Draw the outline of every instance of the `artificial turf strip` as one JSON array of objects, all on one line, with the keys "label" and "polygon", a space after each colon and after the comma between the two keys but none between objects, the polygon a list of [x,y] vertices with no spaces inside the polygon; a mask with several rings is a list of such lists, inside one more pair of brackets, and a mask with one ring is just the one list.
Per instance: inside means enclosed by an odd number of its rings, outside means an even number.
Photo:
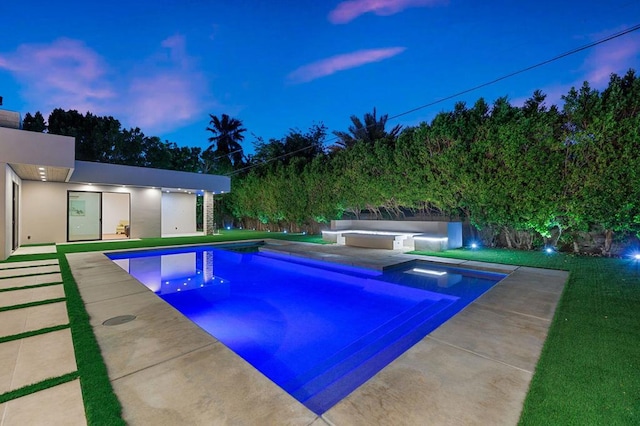
[{"label": "artificial turf strip", "polygon": [[520,420],[520,425],[623,425],[640,424],[640,314],[640,273],[637,262],[621,259],[582,257],[556,253],[550,256],[542,253],[510,251],[498,249],[483,249],[478,251],[458,250],[427,254],[453,258],[569,270],[570,275],[558,305],[526,398]]},{"label": "artificial turf strip", "polygon": [[64,284],[65,293],[67,297],[67,309],[70,323],[75,355],[79,374],[87,421],[88,425],[126,425],[121,415],[121,406],[113,391],[101,353],[76,283],[73,277],[68,263],[64,254],[59,254],[59,262]]},{"label": "artificial turf strip", "polygon": [[308,235],[288,233],[236,230],[227,231],[226,230],[217,235],[196,236],[161,238],[149,238],[137,240],[124,240],[118,241],[66,244],[58,245],[57,250],[61,253],[90,252],[88,251],[109,251],[118,250],[180,245],[202,244],[250,240],[278,239],[287,241],[304,242],[326,244],[321,235]]},{"label": "artificial turf strip", "polygon": [[32,331],[25,332],[13,335],[8,336],[0,337],[0,344],[6,342],[26,338],[60,330],[65,329],[71,326],[68,324],[64,324],[62,325],[54,326]]},{"label": "artificial turf strip", "polygon": [[23,304],[15,305],[10,306],[0,307],[0,312],[26,308],[36,306],[44,305],[48,304],[61,302],[67,299],[63,297],[64,298],[49,299],[40,301],[36,301]]},{"label": "artificial turf strip", "polygon": [[[57,274],[58,272],[56,271],[54,272],[38,273],[19,275],[3,277],[0,277],[0,280],[15,278],[19,278],[36,276],[47,275]],[[48,265],[51,266],[53,265]]]},{"label": "artificial turf strip", "polygon": [[68,373],[62,376],[46,379],[40,382],[22,387],[5,393],[0,395],[0,404],[21,397],[46,389],[72,381],[79,377],[78,372],[71,372],[73,373]]},{"label": "artificial turf strip", "polygon": [[28,265],[24,266],[12,267],[4,268],[0,269],[4,271],[11,270],[13,271],[23,269],[27,269],[35,267],[52,266],[56,266],[58,265],[57,261],[54,263],[43,264],[33,265]]},{"label": "artificial turf strip", "polygon": [[25,261],[29,261],[48,260],[57,259],[57,253],[42,253],[44,254],[39,254],[17,255],[13,255],[5,260],[0,262],[1,263],[21,262]]},{"label": "artificial turf strip", "polygon": [[27,286],[13,287],[8,288],[0,289],[0,293],[10,291],[21,290],[26,289],[30,289],[42,287],[46,287],[50,286],[64,284],[61,282],[54,282],[52,283],[46,283],[30,285]]}]

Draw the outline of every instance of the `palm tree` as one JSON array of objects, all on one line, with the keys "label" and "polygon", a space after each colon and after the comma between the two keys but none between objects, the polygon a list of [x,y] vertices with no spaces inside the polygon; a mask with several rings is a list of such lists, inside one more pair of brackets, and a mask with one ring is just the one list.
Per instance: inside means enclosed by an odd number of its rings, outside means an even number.
[{"label": "palm tree", "polygon": [[401,130],[402,126],[397,124],[389,133],[385,129],[386,123],[388,119],[388,114],[383,115],[378,119],[376,116],[376,109],[374,106],[373,113],[365,113],[364,118],[364,124],[357,116],[353,115],[350,118],[353,124],[348,128],[348,132],[334,131],[333,133],[338,139],[335,145],[330,148],[333,150],[339,150],[348,148],[352,146],[357,142],[361,141],[373,145],[376,141],[383,140],[390,142],[395,140]]},{"label": "palm tree", "polygon": [[228,163],[235,167],[241,164],[244,158],[243,149],[240,143],[244,138],[242,133],[246,131],[242,126],[242,122],[236,118],[231,118],[226,114],[222,114],[221,119],[209,113],[211,119],[209,123],[211,127],[207,127],[206,130],[212,132],[212,136],[208,138],[210,145],[205,151],[210,154],[214,153],[215,159],[219,160],[223,163]]}]

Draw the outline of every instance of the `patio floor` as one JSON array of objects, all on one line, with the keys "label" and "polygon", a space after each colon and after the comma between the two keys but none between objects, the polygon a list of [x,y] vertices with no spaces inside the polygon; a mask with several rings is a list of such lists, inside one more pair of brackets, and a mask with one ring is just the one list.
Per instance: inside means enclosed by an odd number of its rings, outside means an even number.
[{"label": "patio floor", "polygon": [[[509,273],[507,277],[457,315],[430,334],[321,416],[314,414],[218,341],[195,325],[100,253],[80,253],[66,255],[89,314],[115,391],[123,407],[124,420],[130,424],[200,424],[323,425],[404,425],[443,424],[513,425],[517,423],[528,387],[558,301],[568,276],[568,272],[409,255],[387,250],[360,249],[333,245],[313,245],[270,240],[268,249],[349,264],[378,268],[417,259]],[[106,319],[125,314],[135,315],[137,320],[116,326],[102,326]]]},{"label": "patio floor", "polygon": [[[54,260],[6,263],[0,264],[0,290],[0,307],[13,309],[0,311],[0,337],[12,336],[64,325],[69,323],[65,301],[55,301],[37,306],[19,307],[26,303],[56,300],[65,297],[58,261]],[[0,394],[41,382],[52,377],[58,377],[77,370],[70,328],[65,328],[0,343]],[[84,409],[79,380],[77,379],[0,404],[0,425],[86,425]],[[29,247],[19,254],[51,252],[55,252],[55,246]]]}]

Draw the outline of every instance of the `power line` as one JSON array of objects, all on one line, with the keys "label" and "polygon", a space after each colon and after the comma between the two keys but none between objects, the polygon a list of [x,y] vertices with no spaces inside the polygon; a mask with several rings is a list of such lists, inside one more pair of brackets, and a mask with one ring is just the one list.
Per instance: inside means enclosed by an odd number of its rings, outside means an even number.
[{"label": "power line", "polygon": [[531,70],[541,67],[550,63],[577,53],[594,47],[598,45],[612,40],[640,29],[640,23],[630,28],[606,37],[597,41],[582,46],[556,56],[552,58],[536,64],[502,76],[490,81],[473,87],[456,93],[439,99],[430,103],[425,104],[399,114],[389,117],[389,120],[395,119],[414,112],[434,105],[471,92],[496,83]]},{"label": "power line", "polygon": [[231,151],[228,153],[217,156],[211,159],[211,161],[214,161],[220,159],[220,158],[229,157],[229,156],[238,152],[242,152],[244,148],[240,148],[233,151]]},{"label": "power line", "polygon": [[[389,121],[435,105],[460,96],[497,83],[504,80],[540,67],[591,48],[636,31],[640,29],[640,23],[636,25],[593,42],[573,49],[543,61],[507,74],[489,81],[447,96],[411,109],[388,118]],[[250,165],[233,171],[226,175],[232,176],[243,171],[256,167],[264,165],[276,160],[310,149],[314,145],[310,145],[300,149],[268,159],[258,164]],[[326,142],[330,142],[340,139],[335,137]]]}]

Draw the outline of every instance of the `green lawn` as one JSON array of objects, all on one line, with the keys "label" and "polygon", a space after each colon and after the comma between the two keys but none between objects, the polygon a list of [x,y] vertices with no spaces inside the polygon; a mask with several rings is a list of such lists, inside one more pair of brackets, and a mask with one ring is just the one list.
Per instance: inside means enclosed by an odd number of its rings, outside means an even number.
[{"label": "green lawn", "polygon": [[268,232],[245,230],[221,230],[219,235],[205,236],[171,237],[172,238],[150,238],[138,240],[122,240],[106,242],[98,242],[82,243],[63,245],[58,246],[58,253],[68,253],[94,251],[113,250],[179,245],[194,244],[203,244],[220,242],[270,238],[301,242],[320,243],[324,243],[320,235],[287,234],[278,232]]},{"label": "green lawn", "polygon": [[[570,277],[558,307],[526,400],[520,423],[524,425],[570,424],[581,425],[621,425],[640,424],[640,272],[636,261],[573,256],[555,253],[550,255],[539,252],[526,252],[497,249],[455,250],[438,253],[419,253],[447,257],[537,267],[569,270]],[[135,248],[272,238],[317,243],[322,243],[321,237],[315,236],[247,231],[225,231],[215,236],[146,239],[130,241],[60,245],[57,254],[47,256],[59,258],[66,293],[71,327],[87,415],[88,424],[122,424],[120,406],[111,388],[103,361],[75,282],[71,274],[64,253]],[[9,261],[41,259],[44,255],[31,256],[12,256]],[[56,382],[41,384],[46,387]]]},{"label": "green lawn", "polygon": [[454,250],[436,254],[445,257],[537,267],[569,270],[570,276],[557,309],[528,393],[520,421],[521,425],[640,425],[640,271],[636,260],[583,257],[555,253],[550,255],[540,252],[525,252],[500,249],[477,250]]}]

